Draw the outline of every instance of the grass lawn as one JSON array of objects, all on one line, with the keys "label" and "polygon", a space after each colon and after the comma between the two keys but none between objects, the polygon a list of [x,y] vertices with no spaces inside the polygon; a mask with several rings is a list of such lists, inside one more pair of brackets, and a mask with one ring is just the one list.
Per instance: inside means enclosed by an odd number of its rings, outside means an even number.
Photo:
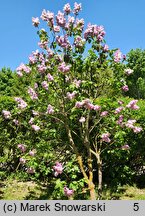
[{"label": "grass lawn", "polygon": [[3,182],[5,183],[0,183],[1,187],[0,188],[0,199],[7,200],[21,200],[32,199],[34,198],[35,200],[38,199],[43,192],[43,188],[42,188],[35,183],[31,181],[27,182],[20,182],[16,180],[10,180],[8,181]]},{"label": "grass lawn", "polygon": [[122,194],[121,199],[124,200],[145,200],[145,189],[140,189],[134,186],[135,187],[131,187],[127,186],[126,188],[126,192],[125,190],[124,194]]},{"label": "grass lawn", "polygon": [[[48,196],[49,198],[47,191],[48,191],[46,186],[44,185],[40,185],[37,183],[31,181],[27,182],[18,182],[20,181],[9,179],[11,180],[3,181],[5,182],[0,182],[0,199],[3,200],[45,200],[49,199]],[[109,190],[106,190],[104,194],[103,195],[103,199],[109,200],[113,199],[116,200],[145,200],[145,187],[144,189],[140,189],[135,186],[131,186],[125,185],[127,186],[120,187],[119,190],[114,193],[111,194]]]}]

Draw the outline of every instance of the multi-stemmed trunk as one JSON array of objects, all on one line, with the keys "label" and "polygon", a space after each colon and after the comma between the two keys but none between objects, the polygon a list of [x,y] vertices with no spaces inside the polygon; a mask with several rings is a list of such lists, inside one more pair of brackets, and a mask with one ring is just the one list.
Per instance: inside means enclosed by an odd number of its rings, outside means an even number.
[{"label": "multi-stemmed trunk", "polygon": [[[101,199],[102,195],[102,160],[100,154],[100,153],[92,151],[91,148],[87,147],[88,155],[88,169],[89,173],[88,176],[84,168],[82,157],[79,153],[76,146],[75,145],[74,140],[73,140],[70,128],[66,125],[67,132],[70,144],[71,144],[77,157],[77,160],[81,171],[88,185],[88,188],[90,192],[90,200],[96,200],[96,197],[95,186],[93,182],[93,176],[92,159],[92,153],[96,156],[98,168],[98,199]],[[88,143],[83,144],[86,145],[88,145]]]},{"label": "multi-stemmed trunk", "polygon": [[[70,129],[68,125],[68,124],[65,125],[67,133],[69,140],[70,143],[73,148],[76,155],[79,166],[82,173],[86,182],[88,185],[88,189],[90,192],[90,200],[96,200],[95,186],[93,182],[93,171],[92,166],[91,149],[89,148],[87,148],[88,154],[88,168],[89,172],[88,176],[84,168],[82,157],[79,153],[72,137],[72,134]],[[86,146],[86,143],[85,144]]]}]

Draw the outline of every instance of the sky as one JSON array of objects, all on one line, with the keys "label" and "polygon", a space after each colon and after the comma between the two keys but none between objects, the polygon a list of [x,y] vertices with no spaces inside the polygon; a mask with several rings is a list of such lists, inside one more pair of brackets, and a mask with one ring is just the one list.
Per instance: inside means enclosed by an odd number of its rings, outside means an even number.
[{"label": "sky", "polygon": [[130,50],[138,48],[145,49],[145,0],[77,0],[0,0],[0,69],[4,67],[11,68],[9,69],[14,70],[22,63],[28,63],[28,56],[34,51],[38,48],[38,42],[37,29],[32,26],[32,17],[40,17],[43,9],[45,9],[56,13],[63,8],[64,4],[69,3],[73,8],[74,2],[82,3],[82,10],[80,14],[80,18],[84,18],[86,24],[90,22],[92,24],[103,25],[105,29],[106,33],[105,39],[110,49],[117,48],[121,50],[123,54],[127,54]]}]

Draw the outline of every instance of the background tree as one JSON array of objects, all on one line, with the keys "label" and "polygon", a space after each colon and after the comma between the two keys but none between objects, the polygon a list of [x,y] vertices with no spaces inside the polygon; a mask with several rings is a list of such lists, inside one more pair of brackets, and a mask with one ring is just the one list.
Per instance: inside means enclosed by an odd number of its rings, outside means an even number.
[{"label": "background tree", "polygon": [[9,96],[12,95],[12,87],[13,89],[15,85],[14,76],[16,77],[12,71],[8,68],[9,69],[5,68],[1,68],[3,69],[0,72],[0,95],[3,96],[1,95],[5,95]]},{"label": "background tree", "polygon": [[145,50],[139,49],[132,50],[127,54],[127,60],[126,58],[127,63],[127,67],[133,70],[133,71],[132,75],[128,77],[127,81],[130,91],[126,94],[129,95],[131,97],[141,99],[145,99]]}]

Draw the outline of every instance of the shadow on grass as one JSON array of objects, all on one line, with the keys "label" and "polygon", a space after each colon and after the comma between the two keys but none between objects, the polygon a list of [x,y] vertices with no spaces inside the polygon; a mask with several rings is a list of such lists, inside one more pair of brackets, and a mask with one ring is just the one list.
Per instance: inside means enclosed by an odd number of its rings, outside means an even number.
[{"label": "shadow on grass", "polygon": [[126,191],[126,188],[125,187],[121,187],[115,188],[117,187],[110,187],[110,186],[106,188],[103,188],[102,199],[103,200],[121,200],[122,193],[123,195]]},{"label": "shadow on grass", "polygon": [[52,194],[54,190],[54,186],[49,184],[48,185],[41,183],[39,183],[32,191],[30,188],[28,195],[24,197],[26,198],[23,199],[28,200],[51,200],[52,198]]},{"label": "shadow on grass", "polygon": [[2,188],[4,188],[5,184],[2,182],[0,182],[0,200],[4,199],[3,198],[4,192],[3,193]]}]

